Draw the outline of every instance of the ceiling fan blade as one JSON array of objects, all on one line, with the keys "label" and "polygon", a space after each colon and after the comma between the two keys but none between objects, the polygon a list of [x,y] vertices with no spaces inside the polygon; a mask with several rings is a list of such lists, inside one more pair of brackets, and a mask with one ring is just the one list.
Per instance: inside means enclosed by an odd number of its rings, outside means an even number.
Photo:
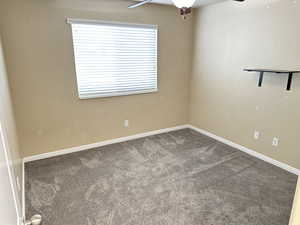
[{"label": "ceiling fan blade", "polygon": [[144,1],[128,6],[128,8],[131,8],[129,9],[134,8],[135,8],[143,5],[151,2],[153,0],[144,0]]},{"label": "ceiling fan blade", "polygon": [[235,0],[233,1],[243,2],[246,0]]}]

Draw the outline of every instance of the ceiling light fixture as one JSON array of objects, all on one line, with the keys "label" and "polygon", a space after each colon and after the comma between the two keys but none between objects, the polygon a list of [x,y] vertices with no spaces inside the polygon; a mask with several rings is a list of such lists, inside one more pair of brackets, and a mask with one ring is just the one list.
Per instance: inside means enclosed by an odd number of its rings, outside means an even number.
[{"label": "ceiling light fixture", "polygon": [[195,2],[195,0],[172,0],[175,6],[180,9],[180,14],[182,15],[183,19],[186,19],[186,16],[192,12],[192,7]]},{"label": "ceiling light fixture", "polygon": [[[192,7],[196,0],[172,0],[172,1],[176,7],[180,9],[180,14],[182,15],[183,19],[186,19],[186,16],[192,12]],[[134,0],[139,2],[134,4],[133,4],[127,7],[131,9],[134,8],[144,5],[148,3],[154,2],[154,0]],[[246,0],[232,0],[234,1],[239,2],[243,2]]]},{"label": "ceiling light fixture", "polygon": [[188,8],[192,7],[195,2],[195,0],[172,0],[174,4],[177,8]]}]

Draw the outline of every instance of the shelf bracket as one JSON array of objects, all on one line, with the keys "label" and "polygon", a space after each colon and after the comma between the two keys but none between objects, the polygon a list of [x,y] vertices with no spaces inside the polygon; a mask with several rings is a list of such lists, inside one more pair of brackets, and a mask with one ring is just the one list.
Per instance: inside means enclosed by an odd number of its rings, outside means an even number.
[{"label": "shelf bracket", "polygon": [[288,92],[291,88],[292,81],[293,75],[293,73],[289,73],[287,87]]},{"label": "shelf bracket", "polygon": [[263,78],[264,72],[261,71],[259,77],[258,87],[261,87],[262,85]]}]

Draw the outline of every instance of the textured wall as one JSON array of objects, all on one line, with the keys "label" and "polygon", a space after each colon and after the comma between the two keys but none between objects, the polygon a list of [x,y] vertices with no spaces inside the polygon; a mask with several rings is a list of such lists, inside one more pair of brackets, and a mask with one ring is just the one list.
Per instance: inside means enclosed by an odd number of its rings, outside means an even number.
[{"label": "textured wall", "polygon": [[[25,1],[17,0],[1,1],[0,14],[0,30],[3,34],[3,40],[16,115],[22,153],[26,156],[48,152],[59,149],[87,144],[148,131],[180,125],[187,123],[188,94],[189,78],[191,66],[191,50],[192,20],[183,21],[174,6],[149,5],[136,9],[128,10],[127,6],[132,2],[120,0],[31,0]],[[66,17],[152,24],[157,24],[159,28],[159,69],[158,73],[159,85],[159,92],[148,94],[87,100],[79,100],[77,96],[76,82],[70,25],[66,24]],[[125,119],[130,120],[130,127],[125,129],[123,125]]]},{"label": "textured wall", "polygon": [[[4,143],[7,149],[7,154],[10,166],[10,170],[12,175],[13,181],[12,180],[13,186],[13,190],[15,193],[17,204],[17,208],[19,215],[22,215],[22,189],[21,185],[22,179],[22,162],[19,151],[18,141],[15,123],[10,94],[9,87],[7,79],[6,67],[2,49],[1,38],[0,39],[0,122],[3,134],[4,139]],[[19,179],[20,189],[17,184],[17,179]]]},{"label": "textured wall", "polygon": [[[298,150],[300,134],[300,125],[299,121],[300,109],[299,103],[300,95],[300,75],[295,75],[291,92],[286,91],[287,76],[266,74],[262,88],[257,88],[258,75],[241,71],[247,67],[254,67],[286,69],[300,69],[300,47],[299,43],[300,37],[300,1],[276,0],[269,1],[253,0],[242,3],[235,3],[230,1],[206,7],[198,11],[195,17],[195,41],[193,74],[191,80],[190,122],[196,126],[255,150],[261,153],[300,169],[300,151]],[[280,142],[278,148],[271,147],[272,137],[280,137]],[[261,131],[261,136],[259,140],[254,140],[253,135],[255,130]]]}]

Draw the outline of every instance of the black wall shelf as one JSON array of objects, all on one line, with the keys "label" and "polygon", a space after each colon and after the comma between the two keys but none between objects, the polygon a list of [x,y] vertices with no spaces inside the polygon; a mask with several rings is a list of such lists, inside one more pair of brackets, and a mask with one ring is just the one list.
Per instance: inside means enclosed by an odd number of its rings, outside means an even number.
[{"label": "black wall shelf", "polygon": [[288,78],[287,89],[285,89],[289,91],[291,88],[291,87],[293,76],[296,73],[300,73],[300,71],[281,70],[276,70],[264,69],[244,69],[244,71],[249,72],[257,72],[261,75],[259,75],[259,79],[258,86],[261,87],[262,85],[262,84],[264,73],[268,73],[283,74],[288,74]]}]

